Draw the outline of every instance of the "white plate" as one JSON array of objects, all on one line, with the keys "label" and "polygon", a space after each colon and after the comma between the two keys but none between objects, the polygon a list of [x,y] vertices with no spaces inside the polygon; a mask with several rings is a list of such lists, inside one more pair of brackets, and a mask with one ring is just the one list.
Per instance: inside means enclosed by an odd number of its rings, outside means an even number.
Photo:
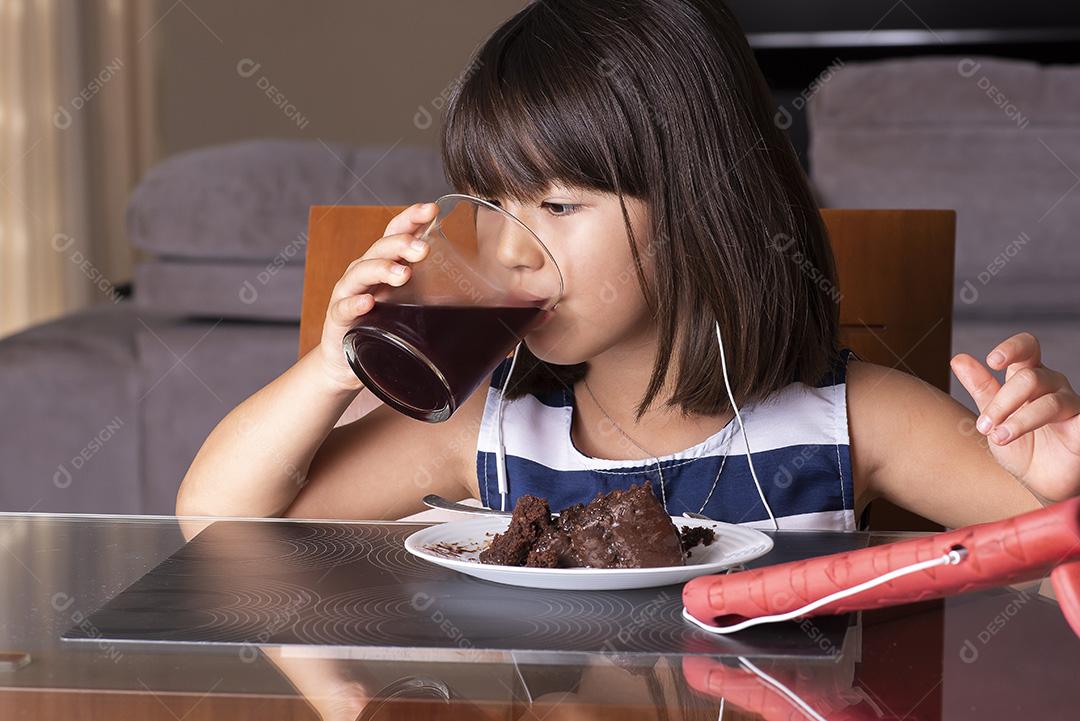
[{"label": "white plate", "polygon": [[759,531],[743,526],[716,521],[681,517],[671,517],[676,526],[706,527],[714,530],[717,538],[711,544],[694,546],[686,565],[651,568],[613,569],[583,568],[554,569],[506,566],[480,563],[477,559],[478,554],[496,534],[505,531],[509,523],[509,516],[485,516],[435,525],[415,532],[405,539],[405,547],[409,552],[427,561],[479,578],[503,584],[548,589],[571,590],[612,590],[655,587],[685,582],[695,577],[718,572],[728,567],[758,558],[773,549],[773,539]]}]

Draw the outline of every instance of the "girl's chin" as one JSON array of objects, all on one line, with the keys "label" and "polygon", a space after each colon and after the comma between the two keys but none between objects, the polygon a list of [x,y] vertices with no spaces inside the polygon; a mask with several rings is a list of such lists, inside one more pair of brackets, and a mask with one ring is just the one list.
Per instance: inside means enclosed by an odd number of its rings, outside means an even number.
[{"label": "girl's chin", "polygon": [[559,365],[572,365],[581,362],[580,354],[574,352],[564,338],[561,343],[556,339],[551,338],[541,330],[526,335],[525,344],[531,353],[538,359],[548,363]]},{"label": "girl's chin", "polygon": [[545,362],[558,365],[575,365],[588,359],[588,352],[579,341],[578,334],[571,329],[577,325],[566,325],[573,322],[570,315],[553,313],[546,321],[527,334],[524,339],[525,344],[534,357]]}]

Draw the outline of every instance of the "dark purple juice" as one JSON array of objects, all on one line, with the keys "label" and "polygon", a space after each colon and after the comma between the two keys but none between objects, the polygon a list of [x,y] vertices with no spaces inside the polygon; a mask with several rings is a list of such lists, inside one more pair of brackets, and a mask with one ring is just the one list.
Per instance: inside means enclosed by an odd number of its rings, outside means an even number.
[{"label": "dark purple juice", "polygon": [[510,352],[518,340],[538,325],[550,311],[534,306],[505,306],[425,305],[377,302],[371,310],[360,318],[355,326],[346,333],[343,340],[346,357],[355,373],[376,396],[400,412],[432,423],[447,419]]}]

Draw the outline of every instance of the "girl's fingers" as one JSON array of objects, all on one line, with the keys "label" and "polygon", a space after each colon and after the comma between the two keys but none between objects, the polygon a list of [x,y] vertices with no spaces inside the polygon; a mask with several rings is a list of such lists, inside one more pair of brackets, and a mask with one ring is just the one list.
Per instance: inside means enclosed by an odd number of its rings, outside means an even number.
[{"label": "girl's fingers", "polygon": [[348,326],[359,317],[365,314],[373,307],[374,301],[370,294],[360,294],[347,297],[331,303],[329,313],[330,318],[337,326]]},{"label": "girl's fingers", "polygon": [[[332,301],[367,291],[372,286],[379,283],[399,285],[409,278],[411,272],[407,263],[420,261],[428,253],[428,244],[408,235],[404,234],[381,238],[373,244],[365,256],[352,262],[336,285],[331,297]],[[403,273],[394,272],[397,267],[405,268]],[[414,246],[414,242],[421,245]]]},{"label": "girl's fingers", "polygon": [[332,302],[369,291],[372,287],[381,283],[396,286],[403,284],[408,279],[410,272],[409,267],[389,259],[370,259],[363,261],[347,272],[335,287],[331,297]]},{"label": "girl's fingers", "polygon": [[386,258],[411,262],[416,262],[424,258],[430,245],[426,240],[421,240],[410,234],[397,234],[381,238],[374,243],[365,254],[364,258]]},{"label": "girl's fingers", "polygon": [[1067,420],[1080,414],[1080,398],[1074,392],[1058,391],[1040,396],[1015,412],[1003,423],[997,426],[990,434],[990,440],[997,444],[1005,444],[1028,433],[1046,425]]},{"label": "girl's fingers", "polygon": [[976,429],[985,434],[1004,421],[1011,415],[1016,412],[1026,403],[1030,403],[1041,397],[1058,391],[1061,387],[1059,374],[1042,367],[1018,369],[1005,383],[986,406],[981,409],[981,414],[977,420]]},{"label": "girl's fingers", "polygon": [[1041,365],[1041,350],[1039,342],[1031,333],[1022,332],[1012,336],[999,344],[988,354],[986,360],[988,365],[995,370],[1006,369],[1006,382],[1016,372],[1023,368],[1033,368]]},{"label": "girl's fingers", "polygon": [[385,229],[384,236],[388,236],[403,233],[414,234],[437,216],[438,206],[434,203],[424,203],[411,205],[392,219]]},{"label": "girl's fingers", "polygon": [[998,381],[982,364],[969,354],[963,353],[955,355],[950,364],[957,378],[971,396],[980,412],[992,401],[995,395],[1000,390],[1001,385]]}]

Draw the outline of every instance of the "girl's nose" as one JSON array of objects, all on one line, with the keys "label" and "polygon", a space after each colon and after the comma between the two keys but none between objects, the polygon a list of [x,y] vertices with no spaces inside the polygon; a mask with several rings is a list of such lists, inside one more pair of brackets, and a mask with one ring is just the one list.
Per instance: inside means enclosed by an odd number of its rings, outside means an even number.
[{"label": "girl's nose", "polygon": [[545,255],[534,236],[528,229],[499,213],[491,211],[481,211],[477,216],[478,238],[482,246],[487,246],[493,254],[496,260],[502,267],[512,270],[528,270],[535,271],[541,269],[545,263]]},{"label": "girl's nose", "polygon": [[538,270],[544,266],[544,254],[529,231],[510,221],[505,221],[503,231],[500,235],[497,247],[497,259],[505,268],[517,270]]}]

